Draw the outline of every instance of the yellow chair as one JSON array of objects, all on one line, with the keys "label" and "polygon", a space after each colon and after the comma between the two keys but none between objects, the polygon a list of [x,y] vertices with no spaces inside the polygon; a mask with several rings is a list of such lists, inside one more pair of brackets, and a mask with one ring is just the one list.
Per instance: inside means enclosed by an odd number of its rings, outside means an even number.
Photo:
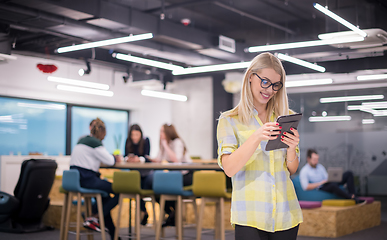
[{"label": "yellow chair", "polygon": [[130,198],[128,199],[134,198],[136,203],[135,218],[135,229],[136,239],[140,240],[141,236],[140,231],[140,199],[146,197],[151,197],[152,201],[153,213],[153,218],[155,223],[155,205],[154,194],[153,190],[141,189],[141,176],[139,172],[140,171],[133,170],[129,171],[124,171],[114,172],[112,188],[114,192],[120,194],[118,206],[117,223],[117,229],[115,232],[114,240],[118,239],[119,230],[121,213],[123,200],[125,198]]},{"label": "yellow chair", "polygon": [[322,206],[338,206],[342,207],[347,206],[351,206],[356,205],[356,204],[355,200],[351,199],[327,199],[322,201]]},{"label": "yellow chair", "polygon": [[196,239],[199,240],[201,239],[202,229],[202,221],[204,213],[204,209],[207,202],[216,202],[215,223],[215,239],[219,239],[219,234],[221,240],[225,240],[224,217],[224,201],[227,199],[231,199],[231,193],[227,191],[226,181],[226,177],[224,173],[220,171],[196,171],[193,175],[193,192],[196,197],[201,197],[201,204],[198,218]]}]

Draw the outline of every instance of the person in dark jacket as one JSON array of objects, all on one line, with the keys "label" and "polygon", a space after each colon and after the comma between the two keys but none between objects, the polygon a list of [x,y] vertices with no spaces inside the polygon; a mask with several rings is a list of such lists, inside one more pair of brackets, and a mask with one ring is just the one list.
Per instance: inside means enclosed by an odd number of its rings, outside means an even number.
[{"label": "person in dark jacket", "polygon": [[[128,133],[128,137],[126,141],[125,148],[125,161],[132,162],[140,162],[138,163],[150,162],[149,158],[150,150],[150,142],[148,138],[144,138],[142,130],[138,124],[133,124],[130,128]],[[152,178],[149,178],[149,174],[152,170],[140,170],[141,180],[141,187],[144,189],[152,189]],[[140,208],[142,213],[141,222],[142,226],[147,224],[148,214],[145,207],[145,203],[141,198]]]}]

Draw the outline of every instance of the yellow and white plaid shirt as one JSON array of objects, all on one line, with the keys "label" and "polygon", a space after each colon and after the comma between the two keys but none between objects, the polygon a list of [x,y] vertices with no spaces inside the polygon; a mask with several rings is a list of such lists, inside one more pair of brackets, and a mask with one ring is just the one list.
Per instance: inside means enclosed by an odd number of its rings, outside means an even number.
[{"label": "yellow and white plaid shirt", "polygon": [[[232,186],[231,223],[234,225],[250,226],[264,231],[271,232],[286,230],[294,227],[303,221],[302,212],[285,162],[286,156],[286,149],[282,149],[271,151],[264,151],[268,140],[264,140],[260,144],[243,168],[232,177]],[[258,116],[258,112],[254,109],[254,115],[248,125],[241,123],[238,118],[238,115],[230,117],[220,117],[217,129],[218,151],[218,164],[223,169],[220,157],[224,154],[230,154],[238,148],[259,128],[263,125]],[[271,121],[275,120],[274,113],[271,117]],[[297,147],[297,155],[299,155],[299,148]]]}]

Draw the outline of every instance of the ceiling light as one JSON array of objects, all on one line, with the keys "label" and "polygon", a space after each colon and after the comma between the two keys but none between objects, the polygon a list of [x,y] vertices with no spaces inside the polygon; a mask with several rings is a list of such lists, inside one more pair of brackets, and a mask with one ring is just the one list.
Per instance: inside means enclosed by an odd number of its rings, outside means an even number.
[{"label": "ceiling light", "polygon": [[320,98],[320,103],[326,103],[339,102],[358,101],[369,100],[384,99],[384,95],[364,95],[360,96],[350,96],[338,97],[334,97]]},{"label": "ceiling light", "polygon": [[311,79],[313,80],[309,80],[291,81],[286,81],[285,83],[285,87],[295,87],[310,86],[321,85],[332,84],[333,82],[333,80],[331,79]]},{"label": "ceiling light", "polygon": [[337,21],[343,25],[347,27],[353,31],[359,34],[360,36],[365,37],[368,35],[363,31],[357,27],[345,20],[339,16],[332,12],[326,7],[325,8],[319,4],[317,3],[315,3],[313,4],[316,9],[322,12],[333,19]]},{"label": "ceiling light", "polygon": [[62,110],[66,108],[67,107],[63,104],[39,104],[25,103],[19,102],[18,101],[17,106],[22,107],[32,108],[43,109],[60,110]]},{"label": "ceiling light", "polygon": [[292,57],[281,53],[278,53],[277,56],[278,58],[286,61],[291,62],[295,64],[309,68],[320,72],[325,72],[325,68],[316,64],[313,64],[309,62]]},{"label": "ceiling light", "polygon": [[171,73],[174,75],[181,75],[199,73],[212,72],[217,71],[221,71],[237,69],[241,69],[249,67],[249,66],[251,62],[247,62],[243,62],[231,63],[224,64],[212,65],[196,67],[184,68],[175,70]]},{"label": "ceiling light", "polygon": [[164,69],[171,70],[171,71],[179,69],[183,69],[183,67],[175,65],[157,61],[143,58],[133,56],[119,53],[113,53],[112,55],[113,57],[118,59],[141,64],[155,67]]},{"label": "ceiling light", "polygon": [[309,122],[318,122],[335,121],[349,121],[351,120],[351,116],[321,116],[322,117],[318,116],[319,117],[315,116],[317,117],[309,117]]},{"label": "ceiling light", "polygon": [[149,39],[153,37],[153,33],[145,33],[147,34],[142,34],[129,36],[117,38],[106,40],[99,41],[83,44],[58,48],[57,51],[59,53],[63,53],[68,52],[75,51],[92,48],[104,46],[117,44],[142,40]]},{"label": "ceiling light", "polygon": [[47,79],[49,81],[67,84],[74,85],[78,86],[85,87],[93,88],[103,90],[107,90],[109,89],[109,85],[105,84],[90,82],[78,80],[63,78],[58,77],[48,76]]},{"label": "ceiling light", "polygon": [[115,94],[111,91],[107,91],[103,90],[95,89],[81,87],[62,85],[57,85],[57,89],[60,90],[76,92],[81,93],[98,95],[111,97]]},{"label": "ceiling light", "polygon": [[336,32],[320,34],[319,33],[318,38],[322,40],[329,39],[337,38],[348,37],[353,37],[358,36],[357,33],[356,33],[352,31],[343,31],[339,32]]},{"label": "ceiling light", "polygon": [[385,101],[383,102],[374,102],[362,103],[362,106],[375,109],[380,109],[387,108],[387,102]]},{"label": "ceiling light", "polygon": [[357,80],[360,81],[372,80],[376,80],[387,79],[387,74],[378,74],[376,75],[361,75],[357,76]]},{"label": "ceiling light", "polygon": [[357,37],[347,37],[336,39],[317,40],[311,41],[298,42],[290,43],[277,44],[260,46],[249,47],[247,50],[249,52],[256,52],[269,51],[286,49],[290,49],[308,47],[339,44],[341,43],[358,42],[365,40],[364,39],[364,38],[360,36],[355,36]]},{"label": "ceiling light", "polygon": [[87,60],[85,61],[86,65],[87,68],[85,69],[79,69],[78,73],[81,77],[82,76],[86,74],[90,74],[91,70],[90,62]]},{"label": "ceiling light", "polygon": [[156,91],[148,90],[142,90],[141,93],[144,96],[146,96],[160,98],[172,100],[181,101],[187,101],[187,96],[183,95],[169,93]]},{"label": "ceiling light", "polygon": [[374,124],[375,122],[375,120],[373,119],[362,119],[362,124]]},{"label": "ceiling light", "polygon": [[0,53],[0,60],[17,60],[17,57],[12,55],[4,54]]}]

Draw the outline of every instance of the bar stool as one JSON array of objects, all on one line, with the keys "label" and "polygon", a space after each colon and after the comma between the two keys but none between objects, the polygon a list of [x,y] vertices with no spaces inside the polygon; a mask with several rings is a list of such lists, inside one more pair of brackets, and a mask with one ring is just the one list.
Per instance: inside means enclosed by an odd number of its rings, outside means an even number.
[{"label": "bar stool", "polygon": [[146,197],[151,197],[152,201],[153,211],[153,218],[155,222],[155,202],[153,190],[141,189],[141,176],[139,172],[140,171],[132,170],[129,171],[114,172],[112,188],[115,193],[119,193],[119,201],[117,219],[116,223],[117,229],[115,233],[114,240],[118,239],[122,205],[124,198],[134,198],[136,203],[135,218],[135,227],[136,239],[140,240],[141,236],[140,231],[140,199]]},{"label": "bar stool", "polygon": [[66,219],[67,207],[67,202],[69,201],[68,196],[68,191],[64,190],[62,186],[62,184],[59,188],[59,192],[65,194],[62,209],[61,217],[60,230],[60,240],[64,240],[65,238],[64,232]]},{"label": "bar stool", "polygon": [[219,234],[221,240],[225,240],[224,217],[224,201],[227,199],[231,199],[231,193],[227,191],[226,181],[226,177],[224,173],[219,171],[196,171],[193,175],[193,184],[192,188],[193,192],[196,197],[201,197],[202,202],[200,207],[198,220],[197,223],[197,240],[201,240],[202,228],[202,221],[204,213],[204,209],[207,202],[216,202],[215,219],[215,233],[214,238],[219,240]]},{"label": "bar stool", "polygon": [[178,240],[182,240],[183,238],[182,210],[182,198],[193,200],[195,214],[196,216],[196,206],[195,197],[192,191],[187,189],[191,188],[192,186],[183,187],[183,177],[180,171],[173,171],[167,172],[159,171],[155,171],[153,181],[153,188],[154,194],[160,194],[160,214],[156,229],[156,240],[160,239],[162,223],[164,218],[164,214],[165,201],[170,200],[176,201],[177,208],[175,208],[176,224],[176,229]]},{"label": "bar stool", "polygon": [[68,195],[66,203],[65,229],[63,235],[65,240],[68,238],[68,233],[72,200],[73,196],[77,196],[77,215],[76,236],[76,240],[80,240],[80,226],[81,204],[81,198],[83,197],[85,200],[86,213],[86,217],[91,215],[91,198],[95,196],[97,203],[99,218],[101,233],[102,240],[106,240],[105,233],[105,228],[103,212],[102,205],[102,196],[108,196],[108,193],[101,190],[95,189],[88,189],[80,187],[80,176],[78,170],[72,169],[63,171],[62,185],[64,190],[68,191]]}]

